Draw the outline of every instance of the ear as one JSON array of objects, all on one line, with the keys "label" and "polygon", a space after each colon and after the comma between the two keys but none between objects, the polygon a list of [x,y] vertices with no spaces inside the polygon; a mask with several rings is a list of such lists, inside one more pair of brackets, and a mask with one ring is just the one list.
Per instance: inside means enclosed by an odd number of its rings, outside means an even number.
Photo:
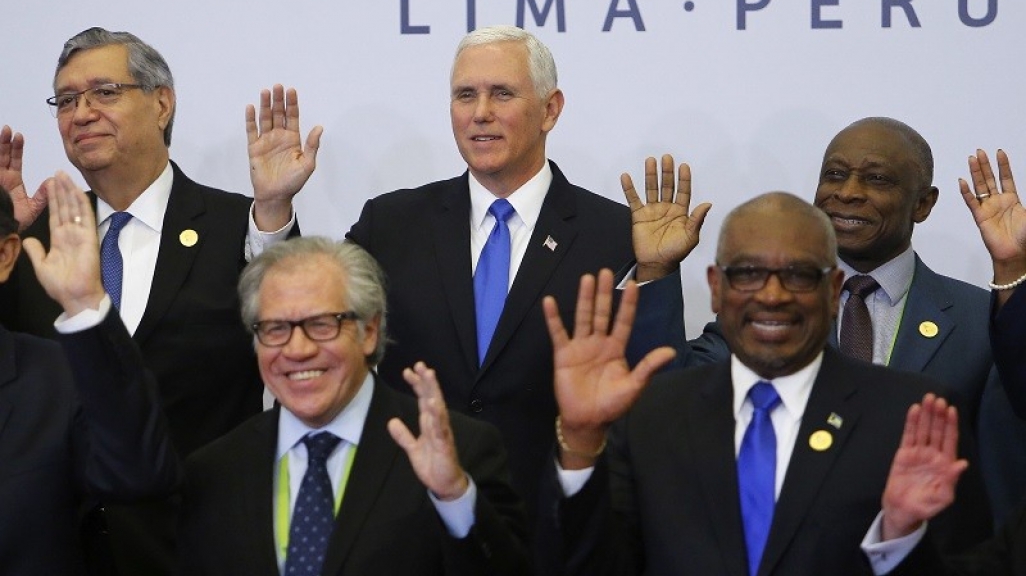
[{"label": "ear", "polygon": [[12,233],[0,239],[0,283],[6,282],[9,278],[12,269],[17,261],[21,246],[21,239],[16,233]]},{"label": "ear", "polygon": [[711,294],[711,305],[712,311],[716,314],[720,313],[721,290],[721,285],[722,277],[719,269],[715,266],[709,266],[707,269],[707,280]]},{"label": "ear", "polygon": [[547,133],[555,127],[564,105],[564,96],[561,90],[557,88],[549,95],[545,102],[545,116],[542,127],[542,132]]},{"label": "ear", "polygon": [[175,93],[170,87],[160,86],[155,89],[157,111],[158,115],[158,126],[162,132],[170,122],[173,115],[176,103]]},{"label": "ear", "polygon": [[938,199],[939,192],[937,187],[931,186],[922,193],[918,199],[913,214],[913,222],[918,223],[925,221],[930,214]]},{"label": "ear", "polygon": [[831,293],[831,318],[836,320],[839,314],[840,301],[840,297],[844,282],[844,272],[840,269],[834,269],[829,274],[829,278]]},{"label": "ear", "polygon": [[365,322],[364,329],[364,336],[362,344],[362,351],[365,357],[371,356],[374,352],[377,346],[380,335],[380,316],[376,316]]}]

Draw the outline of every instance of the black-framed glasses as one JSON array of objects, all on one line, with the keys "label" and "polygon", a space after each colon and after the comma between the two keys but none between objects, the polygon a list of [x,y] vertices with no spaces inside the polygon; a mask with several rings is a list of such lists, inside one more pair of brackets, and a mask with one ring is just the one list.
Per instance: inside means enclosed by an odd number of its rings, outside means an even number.
[{"label": "black-framed glasses", "polygon": [[731,288],[739,291],[750,292],[761,290],[766,284],[770,275],[776,275],[784,288],[791,292],[809,292],[818,288],[824,276],[836,268],[836,265],[822,268],[810,265],[793,265],[781,268],[773,268],[758,266],[716,266],[724,273]]},{"label": "black-framed glasses", "polygon": [[259,342],[265,346],[274,347],[284,346],[289,342],[296,326],[300,327],[308,339],[319,342],[334,340],[340,333],[343,322],[360,319],[356,311],[345,311],[337,313],[328,313],[315,315],[298,320],[264,320],[253,323],[251,327]]},{"label": "black-framed glasses", "polygon": [[66,114],[76,109],[80,98],[85,97],[86,103],[92,106],[108,107],[117,103],[125,92],[130,89],[149,89],[149,87],[140,84],[122,83],[105,83],[81,91],[58,94],[45,100],[55,116]]}]

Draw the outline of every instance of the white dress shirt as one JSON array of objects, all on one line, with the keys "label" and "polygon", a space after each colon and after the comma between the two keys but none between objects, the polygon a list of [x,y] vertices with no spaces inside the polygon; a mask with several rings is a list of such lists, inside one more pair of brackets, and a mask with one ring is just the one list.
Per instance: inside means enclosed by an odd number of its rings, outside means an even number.
[{"label": "white dress shirt", "polygon": [[[148,301],[158,255],[163,224],[173,183],[173,171],[169,162],[161,174],[133,202],[126,210],[133,217],[122,229],[117,241],[123,258],[123,277],[121,306],[119,313],[129,332],[133,335],[140,323]],[[287,237],[295,222],[294,211],[288,224],[275,232],[262,232],[257,228],[251,206],[245,253],[247,260],[263,251],[264,247]],[[99,237],[101,242],[110,226],[110,217],[115,210],[103,200],[98,197],[96,213]]]},{"label": "white dress shirt", "polygon": [[[507,222],[510,231],[511,243],[509,278],[509,287],[511,287],[525,255],[530,239],[538,220],[544,200],[552,181],[553,175],[547,160],[540,171],[522,186],[506,197],[515,210]],[[471,207],[470,216],[472,271],[476,271],[477,264],[486,242],[497,220],[487,210],[497,198],[469,173],[469,181]]]}]

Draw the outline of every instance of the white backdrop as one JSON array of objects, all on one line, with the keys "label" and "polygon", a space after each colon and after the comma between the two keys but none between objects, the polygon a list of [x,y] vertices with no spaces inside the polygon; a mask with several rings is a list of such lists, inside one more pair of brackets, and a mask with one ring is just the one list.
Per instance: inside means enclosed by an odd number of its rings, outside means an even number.
[{"label": "white backdrop", "polygon": [[64,156],[56,126],[46,107],[57,57],[65,39],[90,26],[132,31],[164,54],[175,75],[179,100],[171,156],[198,182],[249,194],[243,112],[263,88],[277,82],[299,89],[304,134],[317,123],[326,127],[316,173],[296,201],[304,232],[342,238],[366,199],[390,190],[454,176],[465,169],[453,142],[448,120],[448,77],[452,54],[472,15],[478,25],[519,24],[537,34],[554,52],[567,105],[547,147],[550,155],[574,183],[623,202],[617,176],[624,170],[640,179],[643,157],[669,152],[693,165],[696,201],[714,202],[701,245],[684,266],[688,333],[694,335],[711,316],[704,276],[723,214],[743,199],[778,188],[812,199],[822,153],[831,136],[855,119],[872,115],[893,116],[917,128],[933,146],[940,199],[930,219],[915,230],[914,245],[933,269],[983,286],[990,277],[989,260],[957,191],[956,178],[967,175],[966,158],[977,147],[1006,149],[1022,174],[1026,174],[1026,139],[1022,111],[1026,2],[1005,0],[492,0],[318,0],[223,2],[180,0],[160,4],[121,0],[91,2],[4,0],[5,51],[0,59],[0,122],[26,135],[25,177],[30,190],[58,168],[76,174]]}]

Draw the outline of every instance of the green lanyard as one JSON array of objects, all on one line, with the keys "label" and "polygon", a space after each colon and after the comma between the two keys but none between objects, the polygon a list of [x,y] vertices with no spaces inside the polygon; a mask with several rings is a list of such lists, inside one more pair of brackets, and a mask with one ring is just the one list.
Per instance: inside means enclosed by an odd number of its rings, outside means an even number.
[{"label": "green lanyard", "polygon": [[[274,531],[275,538],[278,548],[278,556],[283,559],[287,556],[290,521],[289,513],[290,497],[290,479],[288,463],[288,452],[279,461],[277,473],[277,488],[275,496],[275,508]],[[357,447],[353,445],[346,455],[338,488],[335,493],[334,512],[336,516],[340,507],[355,456]]]}]

